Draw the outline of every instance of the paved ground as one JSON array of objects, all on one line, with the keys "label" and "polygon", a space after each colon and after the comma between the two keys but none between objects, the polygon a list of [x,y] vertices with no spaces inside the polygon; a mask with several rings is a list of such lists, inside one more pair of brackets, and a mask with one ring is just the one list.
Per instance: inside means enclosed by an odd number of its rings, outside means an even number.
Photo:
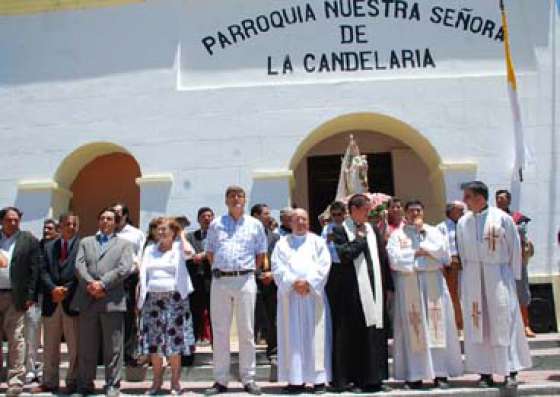
[{"label": "paved ground", "polygon": [[[448,390],[442,390],[431,388],[432,384],[427,384],[422,390],[414,391],[406,391],[402,389],[402,383],[389,381],[389,385],[394,389],[390,392],[374,394],[378,396],[437,396],[441,397],[478,396],[490,397],[527,396],[560,396],[560,334],[546,334],[530,341],[532,357],[535,364],[540,361],[541,365],[519,374],[519,388],[512,390],[507,390],[498,386],[504,380],[496,376],[495,381],[499,383],[497,388],[481,389],[476,388],[477,375],[468,375],[450,380],[452,387]],[[185,396],[202,395],[205,388],[211,386],[211,365],[211,350],[209,346],[198,346],[197,351],[197,357],[194,369],[184,369],[182,386]],[[143,395],[152,383],[148,380],[143,382],[122,382],[121,389],[123,397]],[[265,395],[279,395],[283,384],[264,382],[258,382],[262,388]],[[227,397],[245,395],[239,382],[232,382]],[[268,379],[269,366],[261,362],[257,372],[265,375],[264,379]],[[67,367],[65,346],[63,346],[63,361],[60,366],[63,374]],[[98,380],[96,384],[97,393],[102,394],[103,380]],[[26,386],[23,396],[30,395],[29,391],[35,384]],[[164,394],[169,393],[169,382],[164,383]],[[5,383],[0,385],[0,394],[4,394],[6,390]],[[98,370],[98,379],[103,378],[103,372],[101,366]],[[265,346],[259,346],[260,357]],[[231,350],[236,351],[238,347],[234,345]],[[51,396],[51,394],[42,394],[36,396]],[[325,396],[335,396],[335,394],[329,393]],[[168,369],[166,378],[168,379],[170,371]],[[185,379],[195,379],[189,382]],[[234,356],[232,362],[237,361]],[[199,376],[192,376],[196,372]],[[342,395],[350,395],[349,392]],[[197,381],[201,379],[206,381]]]},{"label": "paved ground", "polygon": [[[433,388],[428,383],[423,390],[415,391],[408,391],[402,390],[402,384],[392,381],[388,383],[394,390],[387,393],[375,393],[376,396],[425,396],[430,395],[443,397],[448,396],[500,396],[560,396],[560,371],[534,371],[522,372],[519,376],[520,384],[517,390],[507,390],[497,387],[485,390],[476,388],[475,383],[477,376],[469,375],[451,380],[452,388],[448,390],[440,390]],[[130,396],[140,396],[150,387],[150,381],[145,382],[123,382],[121,389],[123,395]],[[181,382],[184,389],[184,395],[202,395],[205,388],[211,386],[211,382]],[[279,395],[282,384],[262,382],[261,386],[265,395]],[[230,392],[227,396],[235,396],[244,395],[240,384],[236,382],[230,384]],[[96,381],[97,393],[102,394],[102,381]],[[164,385],[164,394],[169,393],[169,382]],[[30,386],[26,387],[26,392],[22,395],[29,395]],[[495,381],[499,382],[503,379],[496,377]],[[0,393],[5,393],[5,388],[1,388]],[[40,396],[49,396],[52,394],[41,394]],[[329,393],[325,396],[335,396]],[[352,393],[343,393],[347,395]]]}]

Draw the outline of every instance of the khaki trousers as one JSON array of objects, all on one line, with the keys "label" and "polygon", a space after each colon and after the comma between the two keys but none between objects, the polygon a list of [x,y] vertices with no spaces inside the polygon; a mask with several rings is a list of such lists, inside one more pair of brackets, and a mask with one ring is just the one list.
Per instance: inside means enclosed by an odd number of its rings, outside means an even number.
[{"label": "khaki trousers", "polygon": [[27,374],[31,373],[36,377],[40,377],[42,370],[42,365],[38,358],[38,352],[41,336],[41,326],[42,322],[41,313],[41,296],[39,299],[39,303],[34,305],[27,310],[25,314],[24,321],[25,356],[25,366]]},{"label": "khaki trousers", "polygon": [[70,316],[65,313],[60,302],[51,317],[43,317],[44,339],[44,356],[43,379],[43,384],[51,388],[59,388],[59,382],[60,351],[62,335],[65,339],[67,344],[68,353],[69,367],[66,378],[66,387],[77,387],[78,365],[78,337],[79,333],[77,316]]},{"label": "khaki trousers", "polygon": [[211,317],[213,333],[213,370],[215,381],[226,387],[230,376],[230,332],[233,315],[235,312],[239,342],[239,376],[242,383],[246,384],[254,380],[256,368],[256,362],[254,334],[254,319],[257,288],[254,273],[237,277],[229,277],[213,278],[211,286]]},{"label": "khaki trousers", "polygon": [[15,308],[12,297],[11,292],[7,291],[0,291],[0,340],[3,340],[4,334],[8,340],[8,369],[7,382],[9,387],[18,386],[23,386],[25,378],[25,370],[24,361],[25,357],[24,328],[24,323],[25,311],[19,311]]}]

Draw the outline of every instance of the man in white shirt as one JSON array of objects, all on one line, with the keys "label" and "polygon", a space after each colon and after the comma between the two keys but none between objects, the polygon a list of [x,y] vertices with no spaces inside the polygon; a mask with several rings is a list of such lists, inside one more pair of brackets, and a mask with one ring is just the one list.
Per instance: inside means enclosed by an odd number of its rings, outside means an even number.
[{"label": "man in white shirt", "polygon": [[135,313],[136,301],[136,291],[138,283],[138,271],[141,260],[145,242],[145,234],[140,230],[132,225],[129,208],[125,203],[116,203],[111,206],[120,218],[116,231],[117,236],[132,243],[133,247],[133,266],[132,273],[124,284],[127,295],[127,312],[125,316],[124,353],[124,359],[125,365],[132,366],[136,365],[134,357],[136,349],[137,322]]}]

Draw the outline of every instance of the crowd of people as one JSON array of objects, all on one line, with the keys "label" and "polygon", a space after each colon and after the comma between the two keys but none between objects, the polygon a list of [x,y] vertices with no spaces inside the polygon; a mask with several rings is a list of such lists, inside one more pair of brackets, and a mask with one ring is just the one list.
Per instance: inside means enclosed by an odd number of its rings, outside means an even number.
[{"label": "crowd of people", "polygon": [[[389,337],[393,337],[394,379],[404,382],[405,389],[419,389],[425,380],[444,390],[450,386],[449,379],[467,372],[480,374],[479,387],[491,387],[494,375],[505,376],[505,387],[515,387],[517,372],[532,365],[526,336],[535,336],[527,323],[529,299],[527,263],[533,251],[525,227],[530,218],[509,211],[511,196],[506,190],[496,192],[497,208],[489,205],[488,187],[477,180],[463,185],[464,201],[448,203],[445,221],[435,227],[424,222],[424,203],[391,198],[386,209],[373,208],[368,195],[355,194],[346,202],[331,203],[320,236],[310,232],[308,212],[300,208],[284,208],[277,225],[267,204],[255,204],[246,215],[246,192],[239,186],[229,186],[225,193],[227,213],[218,217],[208,206],[198,209],[198,230],[186,233],[186,217],[160,217],[151,221],[146,235],[132,225],[127,205],[117,202],[98,213],[98,232],[80,239],[78,213],[64,213],[57,221],[45,220],[42,241],[20,228],[22,212],[13,206],[0,210],[0,304],[1,328],[8,341],[8,395],[19,395],[25,382],[40,381],[32,392],[58,392],[61,341],[64,337],[68,351],[69,366],[65,381],[65,394],[92,395],[99,355],[105,367],[105,395],[119,396],[122,367],[151,363],[154,381],[146,394],[160,394],[166,362],[171,370],[170,394],[181,394],[181,365],[190,365],[197,343],[212,345],[214,385],[204,392],[209,396],[226,392],[230,378],[230,327],[235,313],[239,346],[239,377],[247,394],[259,395],[262,391],[255,382],[257,337],[262,331],[267,343],[266,355],[278,368],[278,381],[286,383],[283,392],[296,395],[309,389],[318,395],[327,391],[377,392],[389,390]],[[43,364],[36,358],[43,331]],[[464,336],[464,364],[459,337]]]}]

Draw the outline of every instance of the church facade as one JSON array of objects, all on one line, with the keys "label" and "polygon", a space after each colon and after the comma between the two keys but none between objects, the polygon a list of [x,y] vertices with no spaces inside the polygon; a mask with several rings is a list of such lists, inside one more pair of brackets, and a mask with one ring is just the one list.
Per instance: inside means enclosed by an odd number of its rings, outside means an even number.
[{"label": "church facade", "polygon": [[[341,158],[351,133],[370,163],[369,177],[371,190],[425,201],[430,222],[443,220],[445,202],[461,198],[460,182],[473,179],[484,180],[493,190],[512,187],[514,155],[513,118],[507,89],[504,53],[504,33],[497,1],[478,0],[426,1],[384,0],[233,0],[214,2],[195,0],[27,0],[5,0],[0,6],[0,108],[2,144],[0,148],[0,205],[17,205],[24,210],[24,226],[39,234],[43,219],[73,208],[82,218],[84,231],[93,232],[98,209],[113,201],[126,201],[143,229],[152,217],[163,214],[186,214],[194,222],[198,207],[208,205],[223,212],[225,186],[238,183],[247,189],[250,203],[267,202],[276,211],[290,203],[309,209],[314,217],[334,198]],[[514,188],[514,203],[532,219],[528,230],[537,250],[529,268],[533,283],[553,284],[553,293],[560,299],[560,258],[557,235],[560,226],[559,123],[558,15],[554,1],[519,2],[506,0],[526,145],[530,154],[523,182]]]}]

